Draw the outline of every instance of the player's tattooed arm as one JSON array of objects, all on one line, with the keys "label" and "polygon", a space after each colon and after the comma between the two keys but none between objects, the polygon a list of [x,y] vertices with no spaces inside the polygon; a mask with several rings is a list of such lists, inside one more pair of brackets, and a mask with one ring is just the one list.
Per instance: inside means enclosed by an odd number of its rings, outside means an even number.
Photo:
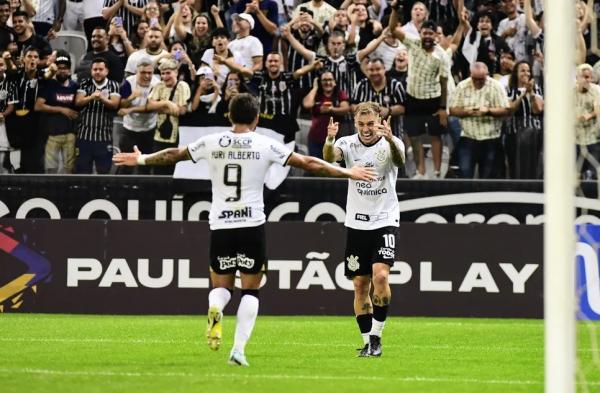
[{"label": "player's tattooed arm", "polygon": [[314,173],[319,176],[337,177],[349,178],[354,180],[373,181],[376,177],[376,172],[371,168],[367,168],[359,166],[355,166],[351,168],[343,168],[332,165],[323,160],[310,156],[305,156],[293,152],[288,161],[288,165],[303,169],[310,172]]},{"label": "player's tattooed arm", "polygon": [[163,165],[172,165],[180,161],[189,160],[190,158],[187,147],[181,148],[168,148],[146,156],[145,159],[145,165],[154,165],[158,166]]},{"label": "player's tattooed arm", "polygon": [[395,165],[399,167],[404,166],[405,162],[405,158],[404,153],[393,140],[389,143],[390,145],[391,157],[394,164]]},{"label": "player's tattooed arm", "polygon": [[142,154],[140,150],[134,145],[134,152],[128,153],[118,153],[113,156],[113,162],[118,166],[154,165],[156,166],[165,165],[171,165],[180,161],[191,160],[187,147],[179,148],[168,148],[152,154]]}]

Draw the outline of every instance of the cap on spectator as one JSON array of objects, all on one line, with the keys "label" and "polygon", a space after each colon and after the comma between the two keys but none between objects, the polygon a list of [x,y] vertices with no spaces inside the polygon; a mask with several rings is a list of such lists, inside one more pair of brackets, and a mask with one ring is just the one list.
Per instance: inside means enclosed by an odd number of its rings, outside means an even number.
[{"label": "cap on spectator", "polygon": [[169,59],[163,59],[160,63],[159,67],[158,67],[160,71],[169,70],[176,70],[179,68],[178,67],[177,63]]},{"label": "cap on spectator", "polygon": [[206,66],[200,66],[196,73],[197,76],[206,76],[211,75],[213,74],[213,70],[210,67]]},{"label": "cap on spectator", "polygon": [[60,64],[67,65],[70,69],[71,65],[71,61],[70,54],[67,52],[63,50],[58,50],[57,53],[56,61],[54,62],[58,65]]},{"label": "cap on spectator", "polygon": [[239,14],[234,14],[232,15],[232,19],[236,19],[237,18],[242,19],[248,22],[251,28],[251,31],[254,27],[255,23],[254,19],[251,14],[245,13],[241,13]]}]

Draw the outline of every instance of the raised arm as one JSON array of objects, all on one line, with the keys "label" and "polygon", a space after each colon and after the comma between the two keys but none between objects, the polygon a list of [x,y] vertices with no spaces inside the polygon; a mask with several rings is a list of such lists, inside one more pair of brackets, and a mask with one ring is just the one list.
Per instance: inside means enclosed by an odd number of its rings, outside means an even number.
[{"label": "raised arm", "polygon": [[340,148],[334,146],[335,138],[338,132],[339,127],[339,123],[333,121],[333,117],[331,117],[327,128],[327,135],[325,143],[323,147],[323,157],[325,161],[330,162],[337,162],[341,161],[343,157],[342,152]]},{"label": "raised arm", "polygon": [[527,26],[533,37],[537,37],[541,31],[541,29],[535,21],[534,19],[532,3],[535,0],[525,0],[524,5],[524,9],[526,17],[526,20]]},{"label": "raised arm", "polygon": [[386,27],[380,35],[376,38],[370,41],[365,48],[362,49],[357,52],[357,58],[359,62],[362,62],[364,58],[368,57],[371,53],[375,51],[383,41],[386,33],[389,29]]},{"label": "raised arm", "polygon": [[397,2],[401,0],[394,0],[390,6],[392,9],[390,16],[389,23],[388,27],[394,36],[403,42],[405,38],[405,34],[399,25],[399,17],[397,11]]},{"label": "raised arm", "polygon": [[309,50],[300,43],[291,33],[289,24],[282,28],[282,37],[285,38],[296,51],[309,62],[313,61],[316,54],[315,52]]},{"label": "raised arm", "polygon": [[117,0],[112,6],[103,8],[101,12],[103,18],[108,21],[114,17],[118,11],[123,5],[125,0]]}]

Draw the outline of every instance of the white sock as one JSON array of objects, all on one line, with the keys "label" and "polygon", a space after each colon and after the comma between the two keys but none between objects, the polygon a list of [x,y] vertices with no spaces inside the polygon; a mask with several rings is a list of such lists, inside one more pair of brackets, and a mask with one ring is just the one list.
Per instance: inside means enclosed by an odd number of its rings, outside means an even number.
[{"label": "white sock", "polygon": [[365,345],[369,343],[369,335],[371,334],[367,333],[361,333],[362,338],[363,340],[363,344]]},{"label": "white sock", "polygon": [[244,295],[241,299],[237,313],[237,321],[235,334],[234,349],[243,354],[246,344],[250,337],[258,314],[259,304],[259,300],[257,297],[250,295]]},{"label": "white sock", "polygon": [[383,330],[385,325],[385,321],[383,321],[381,322],[374,319],[372,321],[372,328],[370,334],[370,335],[374,335],[380,337],[381,337],[382,333]]},{"label": "white sock", "polygon": [[208,299],[209,303],[209,308],[213,306],[217,306],[222,312],[225,307],[231,299],[231,295],[230,291],[225,288],[221,287],[217,287],[212,289],[209,293]]}]

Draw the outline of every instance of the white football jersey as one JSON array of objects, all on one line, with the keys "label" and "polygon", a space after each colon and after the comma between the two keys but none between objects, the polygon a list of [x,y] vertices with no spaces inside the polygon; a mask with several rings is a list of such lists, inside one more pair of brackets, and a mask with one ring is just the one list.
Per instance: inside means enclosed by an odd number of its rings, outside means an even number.
[{"label": "white football jersey", "polygon": [[210,229],[220,229],[252,227],[265,223],[263,192],[263,186],[266,174],[271,164],[276,163],[285,165],[292,153],[288,148],[275,140],[255,132],[235,133],[231,131],[207,135],[188,145],[189,154],[194,162],[203,159],[208,161],[209,170],[212,187],[212,203],[209,215]]},{"label": "white football jersey", "polygon": [[[349,178],[349,183],[347,199],[345,225],[350,228],[365,230],[375,229],[388,226],[399,226],[399,208],[396,190],[396,183],[398,172],[398,168],[393,162],[389,143],[383,138],[374,144],[369,146],[364,145],[360,140],[358,134],[350,135],[337,140],[334,146],[341,150],[347,167],[360,166],[375,168],[377,179],[371,182],[353,180]],[[401,140],[394,136],[394,141],[404,156],[404,146]]]}]

